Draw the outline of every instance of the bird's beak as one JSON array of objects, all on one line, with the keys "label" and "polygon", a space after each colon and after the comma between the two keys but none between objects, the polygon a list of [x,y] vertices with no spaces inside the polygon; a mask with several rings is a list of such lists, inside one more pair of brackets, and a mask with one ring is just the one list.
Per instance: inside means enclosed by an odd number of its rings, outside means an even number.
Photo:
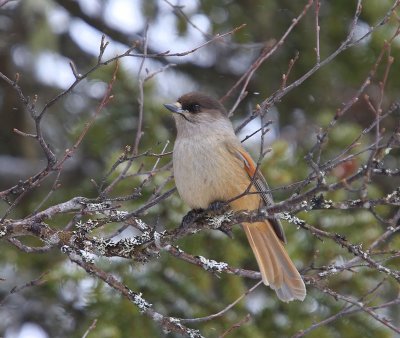
[{"label": "bird's beak", "polygon": [[176,102],[172,104],[164,104],[165,107],[169,110],[174,113],[182,114],[183,110],[181,104],[178,102]]}]

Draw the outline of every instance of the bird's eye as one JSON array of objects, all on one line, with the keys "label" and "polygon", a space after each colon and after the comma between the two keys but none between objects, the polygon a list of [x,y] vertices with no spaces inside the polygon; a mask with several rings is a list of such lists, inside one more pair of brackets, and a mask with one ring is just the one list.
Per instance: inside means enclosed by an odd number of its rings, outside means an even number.
[{"label": "bird's eye", "polygon": [[190,104],[183,106],[183,110],[184,109],[192,113],[196,113],[200,112],[201,108],[201,106],[199,104],[195,103],[191,104]]},{"label": "bird's eye", "polygon": [[200,110],[200,105],[198,104],[194,104],[192,108],[192,111],[195,112],[199,112]]}]

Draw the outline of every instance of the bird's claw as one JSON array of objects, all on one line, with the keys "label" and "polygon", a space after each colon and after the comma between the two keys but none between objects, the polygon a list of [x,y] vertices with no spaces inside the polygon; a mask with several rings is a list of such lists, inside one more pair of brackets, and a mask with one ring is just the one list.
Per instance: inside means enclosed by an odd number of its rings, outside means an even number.
[{"label": "bird's claw", "polygon": [[199,218],[199,214],[204,211],[202,210],[204,209],[191,209],[183,218],[180,227],[185,228],[192,224],[195,221]]},{"label": "bird's claw", "polygon": [[229,207],[227,203],[222,201],[213,201],[209,206],[207,210],[212,211],[210,212],[214,212],[221,211],[226,212]]},{"label": "bird's claw", "polygon": [[[229,205],[225,202],[221,201],[215,201],[210,204],[207,210],[201,209],[193,209],[188,212],[183,218],[180,227],[183,228],[187,228],[202,216],[204,216],[204,211],[210,212],[212,218],[214,213],[223,214],[229,209]],[[223,225],[218,229],[231,238],[234,237],[230,228]]]}]

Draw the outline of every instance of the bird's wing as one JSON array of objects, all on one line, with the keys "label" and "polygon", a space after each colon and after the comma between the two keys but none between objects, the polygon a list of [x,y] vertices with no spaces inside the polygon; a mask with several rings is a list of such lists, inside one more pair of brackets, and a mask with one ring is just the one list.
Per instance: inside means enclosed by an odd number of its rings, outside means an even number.
[{"label": "bird's wing", "polygon": [[[253,160],[249,154],[243,149],[235,149],[235,155],[243,162],[245,171],[246,171],[252,181],[254,186],[259,193],[263,201],[266,206],[271,206],[274,204],[272,195],[265,179],[262,174],[257,168]],[[286,243],[286,239],[281,222],[275,218],[269,218],[269,222],[270,222],[275,232],[278,237],[282,242]]]}]

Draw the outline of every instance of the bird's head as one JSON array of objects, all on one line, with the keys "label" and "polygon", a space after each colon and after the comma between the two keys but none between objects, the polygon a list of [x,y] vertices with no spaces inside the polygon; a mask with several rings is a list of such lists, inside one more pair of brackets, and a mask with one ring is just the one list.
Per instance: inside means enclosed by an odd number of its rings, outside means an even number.
[{"label": "bird's head", "polygon": [[227,116],[227,113],[223,105],[217,100],[205,94],[197,92],[190,92],[180,97],[175,103],[169,104],[163,104],[167,109],[174,113],[174,117],[176,124],[178,135],[186,132],[191,133],[195,133],[200,130],[204,133],[207,130],[212,131],[219,128],[228,126],[231,130],[231,124]]}]

